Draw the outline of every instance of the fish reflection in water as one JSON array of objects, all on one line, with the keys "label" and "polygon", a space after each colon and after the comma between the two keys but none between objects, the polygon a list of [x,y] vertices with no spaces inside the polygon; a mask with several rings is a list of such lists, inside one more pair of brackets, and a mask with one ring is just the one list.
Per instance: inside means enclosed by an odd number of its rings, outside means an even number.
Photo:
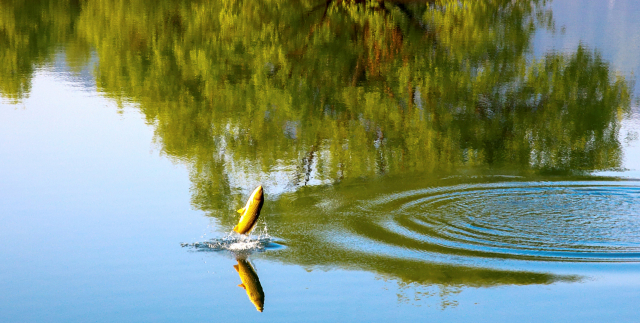
[{"label": "fish reflection in water", "polygon": [[255,269],[248,260],[240,257],[236,259],[238,264],[233,266],[238,273],[242,282],[243,283],[238,285],[238,286],[245,289],[250,300],[254,305],[259,312],[262,312],[264,308],[264,302],[265,296],[257,274]]}]

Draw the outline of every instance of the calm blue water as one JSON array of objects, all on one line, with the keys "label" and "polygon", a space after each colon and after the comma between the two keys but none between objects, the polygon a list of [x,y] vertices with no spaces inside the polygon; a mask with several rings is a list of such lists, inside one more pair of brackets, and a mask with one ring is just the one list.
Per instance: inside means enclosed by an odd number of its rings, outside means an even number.
[{"label": "calm blue water", "polygon": [[[620,116],[620,128],[616,136],[622,154],[619,167],[563,176],[467,168],[454,174],[394,174],[371,179],[364,177],[342,184],[314,185],[327,182],[313,177],[308,187],[285,185],[288,168],[261,169],[257,162],[250,169],[240,161],[227,162],[229,199],[213,198],[222,207],[204,207],[193,197],[198,194],[197,163],[168,154],[158,121],[148,121],[136,97],[124,102],[113,98],[97,85],[94,68],[101,63],[96,48],[78,71],[72,71],[75,62],[59,49],[50,61],[34,67],[28,94],[19,100],[0,96],[0,322],[159,322],[246,321],[265,322],[334,321],[385,322],[396,319],[424,321],[635,322],[640,317],[637,305],[640,298],[640,192],[640,111],[636,100],[628,113]],[[640,72],[640,4],[633,1],[554,1],[550,5],[559,35],[544,30],[533,35],[533,55],[555,51],[572,53],[580,43],[600,51],[611,68],[630,78]],[[243,204],[255,183],[243,180],[260,171],[270,176],[260,230],[266,225],[270,244],[244,252],[255,270],[264,293],[264,313],[256,311],[234,266],[238,263],[234,252],[205,250],[182,245],[224,238],[231,230],[235,210]],[[631,92],[639,93],[636,83]]]}]

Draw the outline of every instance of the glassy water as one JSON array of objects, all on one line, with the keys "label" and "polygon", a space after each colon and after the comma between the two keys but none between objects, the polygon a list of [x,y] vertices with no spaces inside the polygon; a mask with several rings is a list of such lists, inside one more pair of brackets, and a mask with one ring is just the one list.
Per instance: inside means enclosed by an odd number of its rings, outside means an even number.
[{"label": "glassy water", "polygon": [[[45,1],[2,1],[0,5],[0,254],[0,320],[4,322],[167,321],[386,321],[397,319],[463,321],[637,321],[640,284],[640,115],[636,77],[640,70],[640,5],[633,1],[314,1]],[[257,184],[264,186],[266,199],[256,230],[251,237],[230,233],[238,219],[237,213]]]}]

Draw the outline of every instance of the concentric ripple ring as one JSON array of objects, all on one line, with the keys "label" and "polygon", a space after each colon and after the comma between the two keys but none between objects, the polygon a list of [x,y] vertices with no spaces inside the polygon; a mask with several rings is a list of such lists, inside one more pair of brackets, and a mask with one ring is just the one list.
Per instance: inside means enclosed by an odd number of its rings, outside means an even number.
[{"label": "concentric ripple ring", "polygon": [[367,238],[383,244],[415,250],[469,256],[542,260],[635,262],[640,260],[640,182],[628,181],[592,182],[515,182],[460,185],[411,191],[381,197],[364,205],[365,213],[375,212],[380,220],[371,222],[354,219],[349,226],[349,230],[361,238]]}]

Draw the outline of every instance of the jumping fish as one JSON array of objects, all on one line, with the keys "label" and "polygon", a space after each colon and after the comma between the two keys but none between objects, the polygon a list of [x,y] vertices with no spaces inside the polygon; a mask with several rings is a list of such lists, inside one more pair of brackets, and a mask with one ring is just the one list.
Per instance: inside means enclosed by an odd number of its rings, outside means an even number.
[{"label": "jumping fish", "polygon": [[264,198],[262,186],[258,186],[253,192],[249,198],[244,208],[239,209],[237,212],[242,214],[238,224],[233,228],[234,231],[241,234],[248,234],[254,227],[257,222],[264,200]]},{"label": "jumping fish", "polygon": [[243,283],[237,286],[244,288],[250,300],[254,305],[259,312],[263,312],[265,295],[256,272],[252,265],[245,259],[238,258],[237,260],[238,264],[233,266],[238,273],[242,282]]}]

